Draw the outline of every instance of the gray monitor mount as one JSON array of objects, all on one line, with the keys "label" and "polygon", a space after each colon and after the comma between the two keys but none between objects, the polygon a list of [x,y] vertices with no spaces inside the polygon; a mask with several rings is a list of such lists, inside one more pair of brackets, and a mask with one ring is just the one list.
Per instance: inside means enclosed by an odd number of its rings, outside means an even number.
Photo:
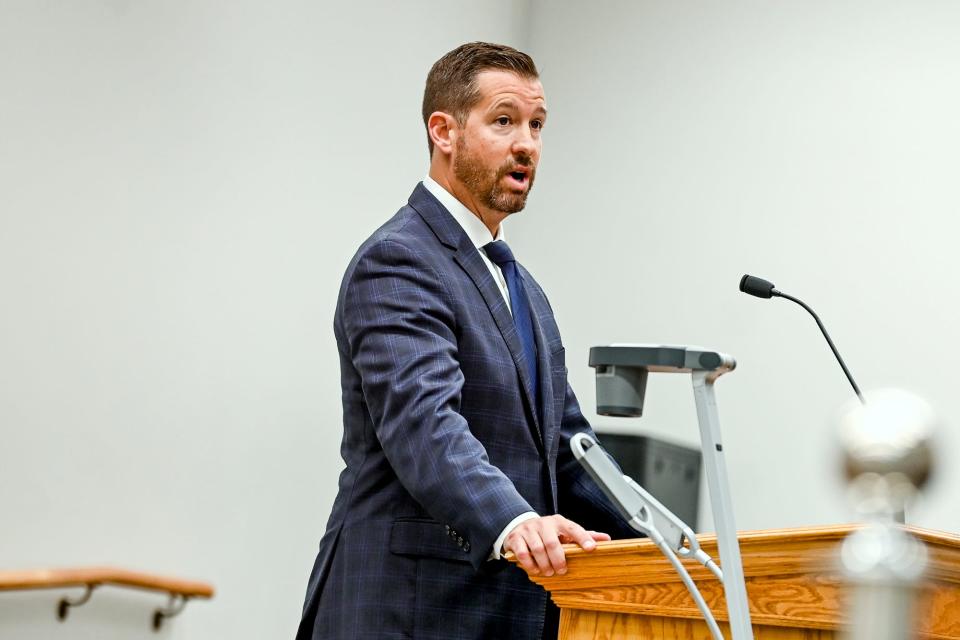
[{"label": "gray monitor mount", "polygon": [[596,369],[597,407],[598,414],[625,417],[639,417],[642,413],[648,373],[691,373],[700,432],[702,450],[723,575],[723,583],[733,640],[745,640],[753,638],[746,588],[726,468],[714,387],[717,378],[735,368],[736,364],[732,356],[700,347],[684,346],[628,344],[616,344],[590,348],[589,365]]}]

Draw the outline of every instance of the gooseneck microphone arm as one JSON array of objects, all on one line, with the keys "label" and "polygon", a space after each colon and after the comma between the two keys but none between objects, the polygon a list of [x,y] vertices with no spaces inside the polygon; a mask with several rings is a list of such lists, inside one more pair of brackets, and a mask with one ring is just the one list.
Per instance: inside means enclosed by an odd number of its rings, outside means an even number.
[{"label": "gooseneck microphone arm", "polygon": [[781,297],[796,303],[805,309],[816,321],[827,342],[856,394],[862,403],[866,404],[861,392],[845,363],[828,333],[824,325],[816,313],[805,303],[799,299],[774,289],[771,293],[775,296]]},{"label": "gooseneck microphone arm", "polygon": [[865,404],[864,398],[859,388],[822,322],[812,308],[799,299],[776,289],[774,285],[770,282],[754,276],[744,275],[739,284],[740,291],[760,298],[780,297],[791,301],[799,305],[807,311],[815,320],[844,373],[860,401]]}]

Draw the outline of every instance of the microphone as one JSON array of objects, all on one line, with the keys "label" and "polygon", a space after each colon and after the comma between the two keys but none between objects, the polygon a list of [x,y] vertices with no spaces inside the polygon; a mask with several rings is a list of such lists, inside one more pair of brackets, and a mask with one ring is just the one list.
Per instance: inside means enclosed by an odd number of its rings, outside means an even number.
[{"label": "microphone", "polygon": [[757,277],[748,275],[744,275],[741,280],[739,286],[740,291],[758,297],[768,299],[780,293],[775,290],[773,283]]},{"label": "microphone", "polygon": [[768,299],[772,297],[781,297],[796,303],[805,309],[815,320],[854,391],[862,403],[866,404],[861,392],[819,317],[807,304],[797,298],[784,293],[776,289],[774,284],[761,278],[745,274],[741,279],[739,285],[740,291],[756,297]]}]

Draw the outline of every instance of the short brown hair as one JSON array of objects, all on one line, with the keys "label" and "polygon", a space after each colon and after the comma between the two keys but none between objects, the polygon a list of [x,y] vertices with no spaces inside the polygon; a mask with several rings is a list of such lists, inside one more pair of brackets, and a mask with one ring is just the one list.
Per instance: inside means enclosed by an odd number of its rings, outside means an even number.
[{"label": "short brown hair", "polygon": [[[422,106],[422,113],[425,126],[427,126],[430,115],[438,110],[454,116],[459,124],[464,125],[470,110],[481,98],[476,80],[477,76],[483,71],[492,69],[510,71],[522,77],[535,79],[539,77],[535,64],[530,56],[509,46],[483,42],[472,42],[460,46],[446,54],[433,65],[427,77]],[[428,147],[431,157],[434,146],[428,131]]]}]

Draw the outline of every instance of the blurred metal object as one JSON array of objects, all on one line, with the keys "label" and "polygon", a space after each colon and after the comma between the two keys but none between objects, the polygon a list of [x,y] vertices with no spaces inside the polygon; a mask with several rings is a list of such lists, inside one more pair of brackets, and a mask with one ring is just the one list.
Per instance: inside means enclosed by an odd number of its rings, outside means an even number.
[{"label": "blurred metal object", "polygon": [[838,423],[845,456],[845,471],[849,479],[855,479],[864,474],[901,475],[915,487],[920,488],[926,483],[932,466],[931,440],[939,421],[928,403],[914,394],[898,389],[885,389],[869,393],[866,404],[849,402]]},{"label": "blurred metal object", "polygon": [[841,559],[847,579],[853,588],[850,592],[850,628],[847,637],[851,640],[901,640],[914,637],[914,613],[917,591],[927,565],[927,552],[925,546],[910,534],[896,525],[875,523],[848,536],[841,548]]},{"label": "blurred metal object", "polygon": [[917,592],[927,566],[927,549],[897,522],[909,501],[929,478],[933,463],[932,440],[938,424],[934,411],[924,400],[908,392],[896,388],[867,393],[864,404],[850,402],[842,411],[838,424],[844,455],[844,471],[849,482],[851,500],[858,513],[869,524],[847,537],[841,548],[841,563],[851,591],[849,640],[901,640],[913,637],[914,612]]}]

